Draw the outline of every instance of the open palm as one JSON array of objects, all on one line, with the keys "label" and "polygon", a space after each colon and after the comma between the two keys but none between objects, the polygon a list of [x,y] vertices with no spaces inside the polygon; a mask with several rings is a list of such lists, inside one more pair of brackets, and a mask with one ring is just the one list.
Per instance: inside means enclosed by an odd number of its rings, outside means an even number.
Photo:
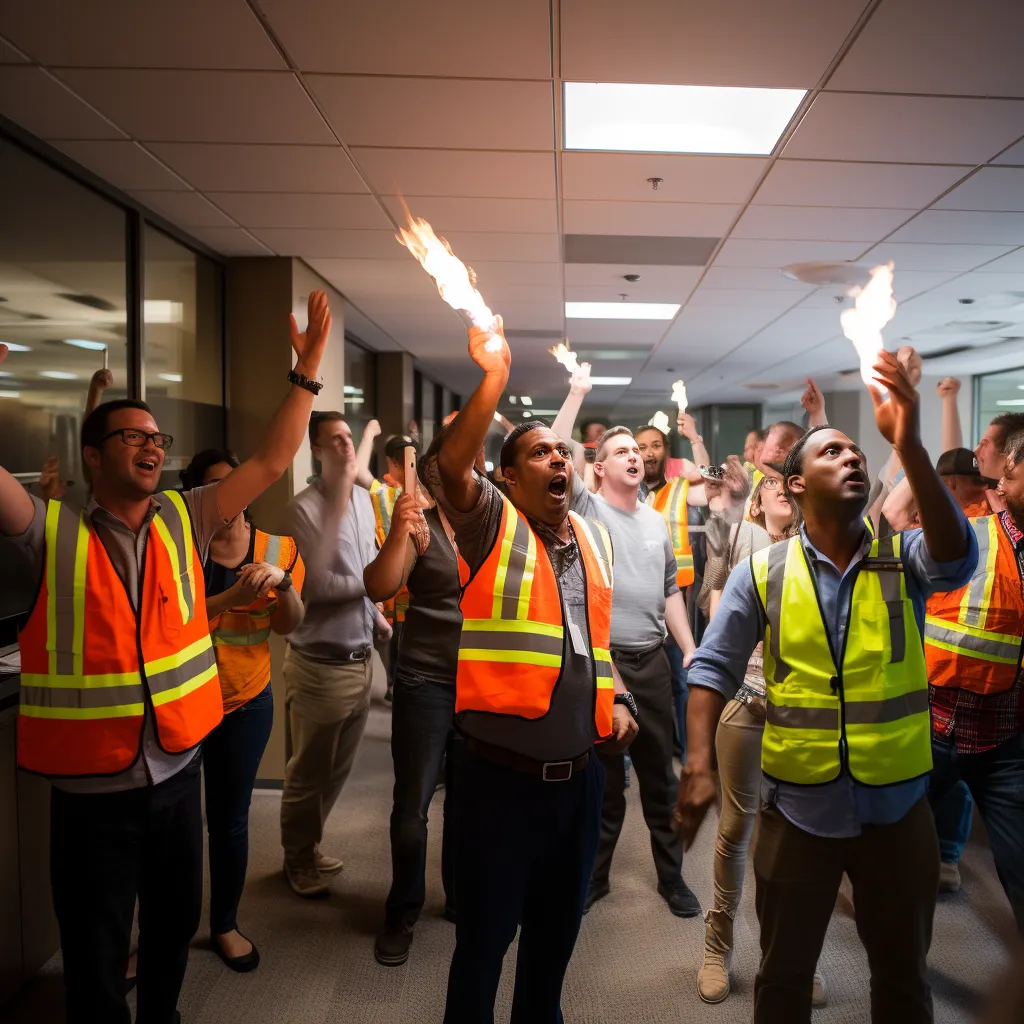
[{"label": "open palm", "polygon": [[309,377],[314,377],[318,371],[332,323],[331,314],[325,291],[315,290],[310,293],[308,300],[308,318],[306,332],[299,332],[295,314],[290,314],[291,343],[297,357],[297,370]]},{"label": "open palm", "polygon": [[899,451],[920,443],[919,414],[919,395],[912,383],[906,370],[892,353],[883,350],[878,353],[878,361],[873,365],[874,380],[888,391],[888,399],[875,387],[869,387],[877,426],[885,439]]}]

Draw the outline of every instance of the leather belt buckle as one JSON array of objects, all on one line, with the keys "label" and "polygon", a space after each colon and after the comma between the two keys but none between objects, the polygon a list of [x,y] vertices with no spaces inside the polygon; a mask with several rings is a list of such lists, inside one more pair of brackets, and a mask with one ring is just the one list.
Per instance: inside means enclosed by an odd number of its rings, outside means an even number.
[{"label": "leather belt buckle", "polygon": [[542,766],[542,771],[541,776],[543,781],[548,782],[554,782],[567,781],[572,778],[573,770],[573,761],[550,762],[545,762]]},{"label": "leather belt buckle", "polygon": [[349,653],[347,660],[351,662],[363,662],[368,658],[371,648],[368,647],[355,651]]}]

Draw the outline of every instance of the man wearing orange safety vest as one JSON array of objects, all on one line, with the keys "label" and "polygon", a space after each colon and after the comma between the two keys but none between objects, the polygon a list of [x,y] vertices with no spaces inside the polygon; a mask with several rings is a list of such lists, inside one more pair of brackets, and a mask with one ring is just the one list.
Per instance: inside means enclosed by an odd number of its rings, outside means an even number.
[{"label": "man wearing orange safety vest", "polygon": [[483,379],[450,428],[427,480],[453,528],[456,543],[471,572],[460,602],[463,620],[456,681],[456,719],[466,747],[456,766],[455,882],[458,904],[455,950],[450,969],[445,1024],[491,1021],[504,955],[520,927],[513,1020],[561,1021],[560,998],[564,975],[576,941],[598,845],[604,772],[592,746],[599,742],[622,748],[636,735],[635,706],[611,662],[612,548],[604,527],[569,513],[574,468],[568,446],[539,421],[526,422],[507,435],[500,455],[509,499],[473,469],[508,379],[510,356],[499,322],[496,335],[474,327],[469,334],[471,356],[484,372]]},{"label": "man wearing orange safety vest", "polygon": [[1008,439],[997,495],[1006,510],[996,514],[970,519],[979,547],[978,565],[970,582],[958,590],[933,596],[928,603],[924,639],[930,689],[934,770],[931,777],[930,798],[938,814],[943,801],[960,779],[966,784],[986,824],[996,868],[1020,929],[1024,933],[1024,681],[1020,664],[1024,650],[1024,435],[1023,431]]},{"label": "man wearing orange safety vest", "polygon": [[290,466],[304,435],[331,318],[323,291],[309,296],[309,328],[300,335],[292,317],[292,343],[298,357],[290,389],[256,454],[219,482],[187,493],[159,490],[165,454],[173,439],[161,432],[146,404],[129,399],[101,404],[86,418],[82,428],[82,458],[92,477],[93,498],[82,512],[29,496],[15,478],[0,468],[0,528],[28,562],[25,597],[33,609],[19,639],[22,669],[18,741],[18,765],[52,780],[50,874],[61,939],[68,1024],[129,1024],[125,978],[136,898],[143,930],[140,946],[137,1020],[142,1024],[171,1024],[178,1019],[176,1004],[201,909],[203,857],[199,744],[222,718],[222,698],[207,617],[202,567],[213,532],[240,513]]}]

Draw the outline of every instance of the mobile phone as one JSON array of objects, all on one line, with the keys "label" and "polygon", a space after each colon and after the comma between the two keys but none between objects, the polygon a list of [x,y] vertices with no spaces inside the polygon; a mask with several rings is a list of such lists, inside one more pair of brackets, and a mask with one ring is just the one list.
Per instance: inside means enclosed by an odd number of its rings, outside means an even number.
[{"label": "mobile phone", "polygon": [[719,466],[710,466],[702,465],[698,467],[699,474],[705,479],[714,482],[721,482],[724,480],[725,472],[723,468]]},{"label": "mobile phone", "polygon": [[417,485],[416,468],[416,450],[413,446],[409,445],[404,448],[403,454],[404,470],[403,490],[407,493],[415,494]]}]

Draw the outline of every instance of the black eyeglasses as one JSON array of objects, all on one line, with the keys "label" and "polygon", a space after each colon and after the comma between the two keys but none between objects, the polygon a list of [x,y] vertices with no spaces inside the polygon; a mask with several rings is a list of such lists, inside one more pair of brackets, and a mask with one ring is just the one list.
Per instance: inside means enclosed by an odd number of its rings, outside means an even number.
[{"label": "black eyeglasses", "polygon": [[112,431],[100,439],[100,444],[113,437],[120,436],[122,443],[128,446],[140,448],[144,447],[148,440],[152,440],[155,446],[163,451],[169,449],[173,443],[172,435],[159,432],[144,432],[137,430],[124,428]]},{"label": "black eyeglasses", "polygon": [[773,490],[778,489],[782,484],[782,480],[776,477],[769,477],[765,476],[762,481],[762,486],[764,489]]}]

